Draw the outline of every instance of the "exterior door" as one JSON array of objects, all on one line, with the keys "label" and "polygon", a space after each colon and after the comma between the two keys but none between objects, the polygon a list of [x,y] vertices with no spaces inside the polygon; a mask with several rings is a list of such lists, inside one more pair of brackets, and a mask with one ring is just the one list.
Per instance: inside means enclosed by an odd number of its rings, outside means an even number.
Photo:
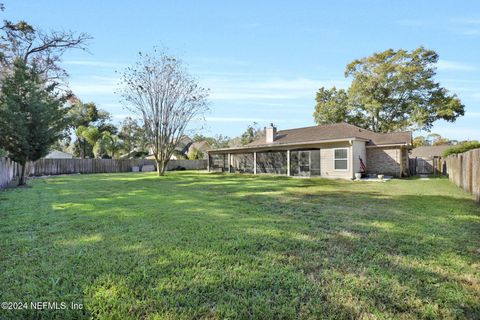
[{"label": "exterior door", "polygon": [[311,163],[310,155],[310,151],[299,151],[298,154],[298,161],[299,175],[304,176],[309,176],[310,174],[310,161]]}]

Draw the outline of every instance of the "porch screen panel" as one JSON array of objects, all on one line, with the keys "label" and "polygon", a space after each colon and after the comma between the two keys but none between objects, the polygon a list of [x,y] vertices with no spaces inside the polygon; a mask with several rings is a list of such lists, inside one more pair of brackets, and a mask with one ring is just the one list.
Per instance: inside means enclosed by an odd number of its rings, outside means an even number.
[{"label": "porch screen panel", "polygon": [[290,157],[291,166],[290,171],[292,176],[321,176],[320,165],[320,149],[303,149],[301,150],[292,150]]},{"label": "porch screen panel", "polygon": [[311,153],[311,175],[314,176],[319,176],[321,175],[320,164],[320,149],[314,149],[310,151]]},{"label": "porch screen panel", "polygon": [[232,168],[233,172],[240,173],[254,173],[254,157],[253,153],[244,153],[240,154],[233,154],[231,155],[232,159]]},{"label": "porch screen panel", "polygon": [[291,151],[290,154],[290,172],[292,176],[296,176],[299,174],[298,157],[298,152],[296,151]]},{"label": "porch screen panel", "polygon": [[228,164],[227,166],[228,160],[228,155],[226,154],[214,154],[210,155],[210,171],[224,172],[228,171]]},{"label": "porch screen panel", "polygon": [[287,174],[287,151],[268,151],[266,152],[257,152],[257,173],[282,174]]}]

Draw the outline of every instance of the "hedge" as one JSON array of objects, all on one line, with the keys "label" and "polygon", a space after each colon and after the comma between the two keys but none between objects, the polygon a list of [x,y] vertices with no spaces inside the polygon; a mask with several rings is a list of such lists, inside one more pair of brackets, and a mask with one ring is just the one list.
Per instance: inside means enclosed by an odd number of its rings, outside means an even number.
[{"label": "hedge", "polygon": [[470,150],[480,148],[480,142],[476,141],[471,141],[469,142],[465,142],[458,145],[453,146],[444,151],[443,155],[446,157],[447,156],[452,154],[456,154],[463,153]]}]

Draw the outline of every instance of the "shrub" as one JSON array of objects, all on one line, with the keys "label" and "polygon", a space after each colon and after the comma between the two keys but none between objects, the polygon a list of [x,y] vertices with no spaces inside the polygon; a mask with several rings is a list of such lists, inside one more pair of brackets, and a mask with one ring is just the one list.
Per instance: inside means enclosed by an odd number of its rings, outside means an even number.
[{"label": "shrub", "polygon": [[187,156],[189,160],[193,160],[202,159],[204,157],[203,152],[195,148],[191,148],[189,151]]},{"label": "shrub", "polygon": [[449,155],[463,153],[470,150],[480,148],[480,142],[476,141],[468,141],[451,147],[446,150],[445,151],[443,155],[445,156],[445,157]]}]

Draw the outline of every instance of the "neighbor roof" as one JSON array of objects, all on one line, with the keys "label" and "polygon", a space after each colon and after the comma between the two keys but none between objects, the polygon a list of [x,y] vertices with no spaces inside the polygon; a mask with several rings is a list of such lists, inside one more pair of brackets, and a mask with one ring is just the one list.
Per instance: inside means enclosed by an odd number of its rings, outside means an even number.
[{"label": "neighbor roof", "polygon": [[194,148],[200,151],[205,151],[211,148],[210,144],[208,143],[209,142],[204,140],[202,141],[193,142],[193,143],[189,145],[188,149],[190,150]]},{"label": "neighbor roof", "polygon": [[75,157],[71,154],[67,153],[57,150],[52,150],[43,158],[48,159],[58,159],[71,158]]},{"label": "neighbor roof", "polygon": [[449,145],[441,145],[437,146],[425,146],[414,148],[411,153],[411,156],[418,157],[425,157],[442,156],[445,150],[446,150],[452,146]]},{"label": "neighbor roof", "polygon": [[[325,140],[354,139],[354,138],[368,140],[367,145],[384,145],[407,144],[411,144],[411,132],[383,133],[377,133],[346,123],[339,123],[335,124],[323,125],[278,131],[275,139],[273,143],[269,143],[268,145],[274,145],[309,142],[313,142]],[[247,145],[248,147],[253,146],[259,146],[267,144],[264,137],[254,141]]]}]

